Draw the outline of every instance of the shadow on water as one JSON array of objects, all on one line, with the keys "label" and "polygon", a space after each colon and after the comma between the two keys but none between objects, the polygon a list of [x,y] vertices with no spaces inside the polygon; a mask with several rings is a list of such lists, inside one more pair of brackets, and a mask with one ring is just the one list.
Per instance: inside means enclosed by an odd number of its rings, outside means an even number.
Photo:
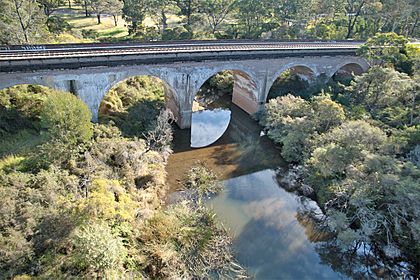
[{"label": "shadow on water", "polygon": [[196,149],[190,147],[191,131],[174,128],[174,152],[169,159],[167,167],[168,177],[168,182],[172,190],[178,189],[185,178],[188,171],[193,165],[200,161],[206,166],[214,171],[221,179],[225,179],[242,175],[269,168],[273,168],[286,165],[279,155],[278,151],[266,136],[260,136],[261,132],[261,128],[256,121],[238,107],[232,104],[230,108],[231,118],[228,126],[224,134],[213,144],[204,148]]}]

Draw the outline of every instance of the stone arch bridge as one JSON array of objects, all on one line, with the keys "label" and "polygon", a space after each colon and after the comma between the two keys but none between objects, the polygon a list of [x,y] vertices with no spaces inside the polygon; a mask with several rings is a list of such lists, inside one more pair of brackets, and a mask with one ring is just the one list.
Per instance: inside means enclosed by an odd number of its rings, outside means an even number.
[{"label": "stone arch bridge", "polygon": [[345,41],[339,42],[293,42],[257,41],[190,41],[188,42],[171,42],[104,44],[41,45],[31,46],[0,46],[0,89],[20,84],[37,84],[72,92],[87,104],[93,115],[93,121],[97,120],[100,103],[112,86],[132,76],[147,75],[158,77],[164,82],[165,87],[166,105],[174,114],[180,127],[187,128],[191,126],[192,106],[195,95],[207,79],[222,71],[231,70],[234,76],[233,102],[249,114],[255,114],[263,109],[270,89],[277,77],[288,69],[310,81],[321,76],[328,79],[338,72],[343,71],[359,74],[367,70],[369,66],[365,60],[355,54],[362,42]]}]

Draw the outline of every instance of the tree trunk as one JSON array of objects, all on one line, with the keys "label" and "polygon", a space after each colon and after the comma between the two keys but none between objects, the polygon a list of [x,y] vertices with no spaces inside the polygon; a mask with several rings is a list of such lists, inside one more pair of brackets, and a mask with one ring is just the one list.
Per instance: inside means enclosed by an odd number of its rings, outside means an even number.
[{"label": "tree trunk", "polygon": [[71,0],[68,0],[69,8],[70,10],[72,8],[71,4]]},{"label": "tree trunk", "polygon": [[88,9],[88,5],[87,0],[84,0],[84,5],[85,13],[85,17],[89,17]]},{"label": "tree trunk", "polygon": [[17,2],[15,0],[14,2],[16,11],[19,21],[22,31],[24,35],[25,42],[28,43],[29,43],[29,42],[26,30],[27,29],[24,24],[22,17],[19,10],[20,7],[19,7]]},{"label": "tree trunk", "polygon": [[167,17],[164,10],[161,11],[162,19],[162,33],[164,33],[167,28],[168,24],[167,23]]},{"label": "tree trunk", "polygon": [[114,21],[114,25],[117,26],[118,24],[118,16],[119,15],[115,14],[113,16]]},{"label": "tree trunk", "polygon": [[97,14],[97,24],[101,24],[101,18],[100,14]]}]

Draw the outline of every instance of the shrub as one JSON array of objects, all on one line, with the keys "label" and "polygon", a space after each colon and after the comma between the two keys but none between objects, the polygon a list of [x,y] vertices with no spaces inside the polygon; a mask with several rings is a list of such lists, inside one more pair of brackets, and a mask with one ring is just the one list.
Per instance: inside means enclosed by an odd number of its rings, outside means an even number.
[{"label": "shrub", "polygon": [[71,145],[75,145],[89,141],[93,134],[93,132],[91,120],[92,116],[88,108],[85,103],[71,93],[58,93],[50,96],[46,101],[43,106],[41,114],[41,126],[47,130],[47,134],[49,138]]},{"label": "shrub", "polygon": [[112,233],[111,228],[106,223],[100,222],[102,223],[94,223],[80,227],[76,232],[73,242],[75,248],[73,254],[73,261],[75,266],[95,273],[99,276],[106,277],[107,274],[115,274],[115,272],[122,271],[123,269],[122,265],[127,253],[126,249],[121,238],[116,236]]}]

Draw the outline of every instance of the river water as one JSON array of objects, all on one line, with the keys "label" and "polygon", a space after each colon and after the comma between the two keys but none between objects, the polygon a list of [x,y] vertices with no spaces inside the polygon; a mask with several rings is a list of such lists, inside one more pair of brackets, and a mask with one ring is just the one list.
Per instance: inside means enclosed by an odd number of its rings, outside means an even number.
[{"label": "river water", "polygon": [[[315,231],[312,223],[302,214],[309,209],[320,212],[315,202],[283,189],[279,170],[283,170],[287,167],[274,144],[263,134],[258,123],[235,105],[230,105],[230,115],[225,110],[201,112],[194,112],[192,130],[176,130],[174,136],[174,152],[167,165],[168,182],[173,192],[179,189],[189,169],[199,161],[218,175],[224,184],[224,190],[207,203],[213,209],[234,240],[234,248],[239,262],[248,269],[255,279],[340,279],[345,277],[333,271],[328,264],[323,264],[316,250],[319,243],[319,233]],[[193,141],[201,147],[213,141],[210,146],[199,148],[190,148]],[[210,124],[205,124],[205,119],[212,119]],[[215,143],[215,139],[218,134],[222,135]]]}]

